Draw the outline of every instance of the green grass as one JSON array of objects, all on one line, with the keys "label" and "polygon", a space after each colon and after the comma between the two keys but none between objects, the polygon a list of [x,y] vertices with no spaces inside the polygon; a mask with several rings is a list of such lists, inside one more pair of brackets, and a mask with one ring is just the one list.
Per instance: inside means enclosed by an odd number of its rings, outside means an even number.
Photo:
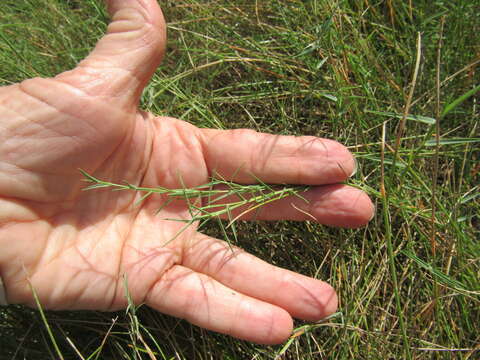
[{"label": "green grass", "polygon": [[[238,245],[274,264],[329,281],[338,291],[340,302],[338,314],[319,324],[297,323],[298,331],[288,343],[275,347],[258,346],[206,331],[143,307],[116,314],[89,312],[45,312],[48,328],[38,311],[13,306],[0,310],[0,359],[56,359],[56,345],[65,359],[149,359],[153,356],[159,359],[400,359],[474,359],[480,357],[480,166],[480,110],[478,87],[480,83],[480,3],[471,0],[445,1],[402,1],[282,0],[204,1],[161,1],[169,27],[168,55],[143,94],[142,106],[154,113],[178,117],[201,127],[234,128],[248,127],[278,134],[307,134],[337,139],[351,147],[362,165],[350,183],[367,191],[377,205],[377,214],[368,227],[356,230],[331,229],[311,223],[236,223]],[[71,68],[84,57],[106,29],[107,18],[99,0],[3,0],[0,9],[0,84],[9,84],[33,76],[50,76]],[[213,222],[204,231],[224,238],[224,228]],[[409,99],[418,50],[421,58],[413,96]],[[395,151],[399,126],[406,119],[399,150]],[[437,66],[439,38],[442,34],[441,67]],[[421,33],[421,49],[417,49],[417,33]],[[440,133],[435,129],[435,119],[439,121]],[[437,70],[441,84],[437,91]]]}]

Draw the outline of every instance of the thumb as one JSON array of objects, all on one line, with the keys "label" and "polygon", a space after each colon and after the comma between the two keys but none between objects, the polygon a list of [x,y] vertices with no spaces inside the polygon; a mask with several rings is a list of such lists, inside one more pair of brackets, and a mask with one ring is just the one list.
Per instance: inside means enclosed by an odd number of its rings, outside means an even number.
[{"label": "thumb", "polygon": [[111,20],[106,35],[99,41],[93,51],[74,70],[61,74],[56,78],[67,82],[91,95],[115,100],[126,106],[137,105],[143,89],[160,63],[165,52],[166,36],[166,25],[160,8],[156,0],[106,0]]}]

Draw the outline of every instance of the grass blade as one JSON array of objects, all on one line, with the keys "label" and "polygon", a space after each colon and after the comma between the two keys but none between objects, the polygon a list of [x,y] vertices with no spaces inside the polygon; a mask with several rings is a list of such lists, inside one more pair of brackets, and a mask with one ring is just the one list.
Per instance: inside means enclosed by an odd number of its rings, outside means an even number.
[{"label": "grass blade", "polygon": [[[453,138],[447,139],[449,138],[439,139],[439,146],[448,145],[462,145],[470,143],[475,143],[480,142],[480,138]],[[425,142],[425,146],[430,147],[436,146],[436,140],[434,139],[430,139]]]},{"label": "grass blade", "polygon": [[57,343],[49,324],[46,317],[44,312],[37,294],[33,286],[30,281],[28,281],[30,289],[31,289],[35,302],[40,313],[41,318],[44,324],[50,339],[59,358],[59,359],[63,360],[64,358]]},{"label": "grass blade", "polygon": [[[415,121],[423,123],[430,125],[434,125],[436,121],[434,118],[418,115],[417,115],[410,114],[405,117],[406,120]],[[386,112],[370,110],[365,110],[365,112],[374,114],[386,117],[389,117],[398,119],[402,119],[404,115],[392,112]]]},{"label": "grass blade", "polygon": [[466,100],[480,91],[480,84],[479,84],[461,96],[456,99],[452,102],[444,107],[444,109],[442,113],[442,117],[446,116],[449,113],[453,110],[459,105]]},{"label": "grass blade", "polygon": [[448,276],[441,271],[421,259],[416,255],[412,252],[407,250],[403,250],[400,252],[415,262],[415,263],[435,277],[439,282],[447,286],[456,290],[461,291],[476,292],[480,290],[474,290],[470,289],[462,283]]}]

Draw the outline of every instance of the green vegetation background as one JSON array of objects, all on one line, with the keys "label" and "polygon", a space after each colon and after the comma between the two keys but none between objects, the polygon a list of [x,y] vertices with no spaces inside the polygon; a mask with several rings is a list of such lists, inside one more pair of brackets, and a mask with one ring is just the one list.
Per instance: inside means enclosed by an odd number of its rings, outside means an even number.
[{"label": "green vegetation background", "polygon": [[[378,206],[376,216],[368,227],[357,230],[331,229],[311,223],[261,223],[238,224],[238,244],[269,262],[331,282],[340,295],[339,313],[320,324],[297,323],[298,330],[288,343],[275,347],[263,347],[208,332],[143,307],[127,313],[47,312],[48,324],[65,359],[121,359],[327,359],[471,359],[480,358],[480,130],[480,97],[477,90],[480,83],[480,0],[436,1],[354,0],[215,0],[160,1],[168,22],[169,40],[166,59],[143,94],[142,107],[159,114],[178,117],[201,127],[234,128],[246,127],[279,134],[308,134],[336,139],[350,146],[360,162],[360,170],[350,183],[366,190]],[[0,8],[0,84],[6,85],[34,76],[51,76],[71,68],[87,54],[104,31],[108,20],[100,0],[2,0]],[[38,311],[12,306],[0,310],[0,359],[55,359],[54,348]],[[417,54],[421,55],[416,82],[410,100]],[[406,119],[404,132],[398,132],[404,112],[412,115]],[[222,236],[216,221],[206,231]],[[436,141],[435,120],[439,121],[439,145]],[[383,128],[385,137],[383,160],[381,152]],[[151,349],[150,353],[140,341],[140,335]],[[403,137],[398,150],[395,145],[399,136]],[[435,83],[438,71],[441,86]]]}]

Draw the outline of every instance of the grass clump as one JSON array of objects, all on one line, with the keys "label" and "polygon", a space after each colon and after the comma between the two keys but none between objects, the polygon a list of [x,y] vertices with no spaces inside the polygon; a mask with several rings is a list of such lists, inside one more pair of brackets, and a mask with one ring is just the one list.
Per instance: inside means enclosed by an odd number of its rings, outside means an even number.
[{"label": "grass clump", "polygon": [[[236,244],[272,263],[329,281],[338,291],[340,300],[339,313],[319,324],[300,323],[291,340],[279,347],[261,347],[202,330],[144,307],[115,315],[91,312],[45,312],[49,327],[64,358],[86,358],[231,359],[377,359],[400,358],[427,359],[475,359],[480,353],[478,326],[480,319],[480,174],[479,87],[480,45],[480,5],[473,1],[326,1],[322,0],[214,1],[183,0],[162,2],[169,29],[168,55],[143,94],[142,107],[157,114],[175,116],[201,127],[232,128],[248,127],[271,133],[324,136],[347,144],[362,164],[351,183],[367,191],[377,204],[377,214],[368,227],[356,230],[329,229],[312,223],[235,223],[235,229],[206,224],[203,231],[222,237],[236,235]],[[5,85],[33,76],[51,76],[72,67],[87,54],[105,29],[107,19],[100,1],[6,1],[0,9],[0,82]],[[37,313],[20,307],[10,307],[0,311],[0,358],[56,358],[45,324]],[[209,187],[193,191],[211,191]],[[228,186],[228,191],[242,191]],[[206,215],[196,208],[198,216]]]}]

